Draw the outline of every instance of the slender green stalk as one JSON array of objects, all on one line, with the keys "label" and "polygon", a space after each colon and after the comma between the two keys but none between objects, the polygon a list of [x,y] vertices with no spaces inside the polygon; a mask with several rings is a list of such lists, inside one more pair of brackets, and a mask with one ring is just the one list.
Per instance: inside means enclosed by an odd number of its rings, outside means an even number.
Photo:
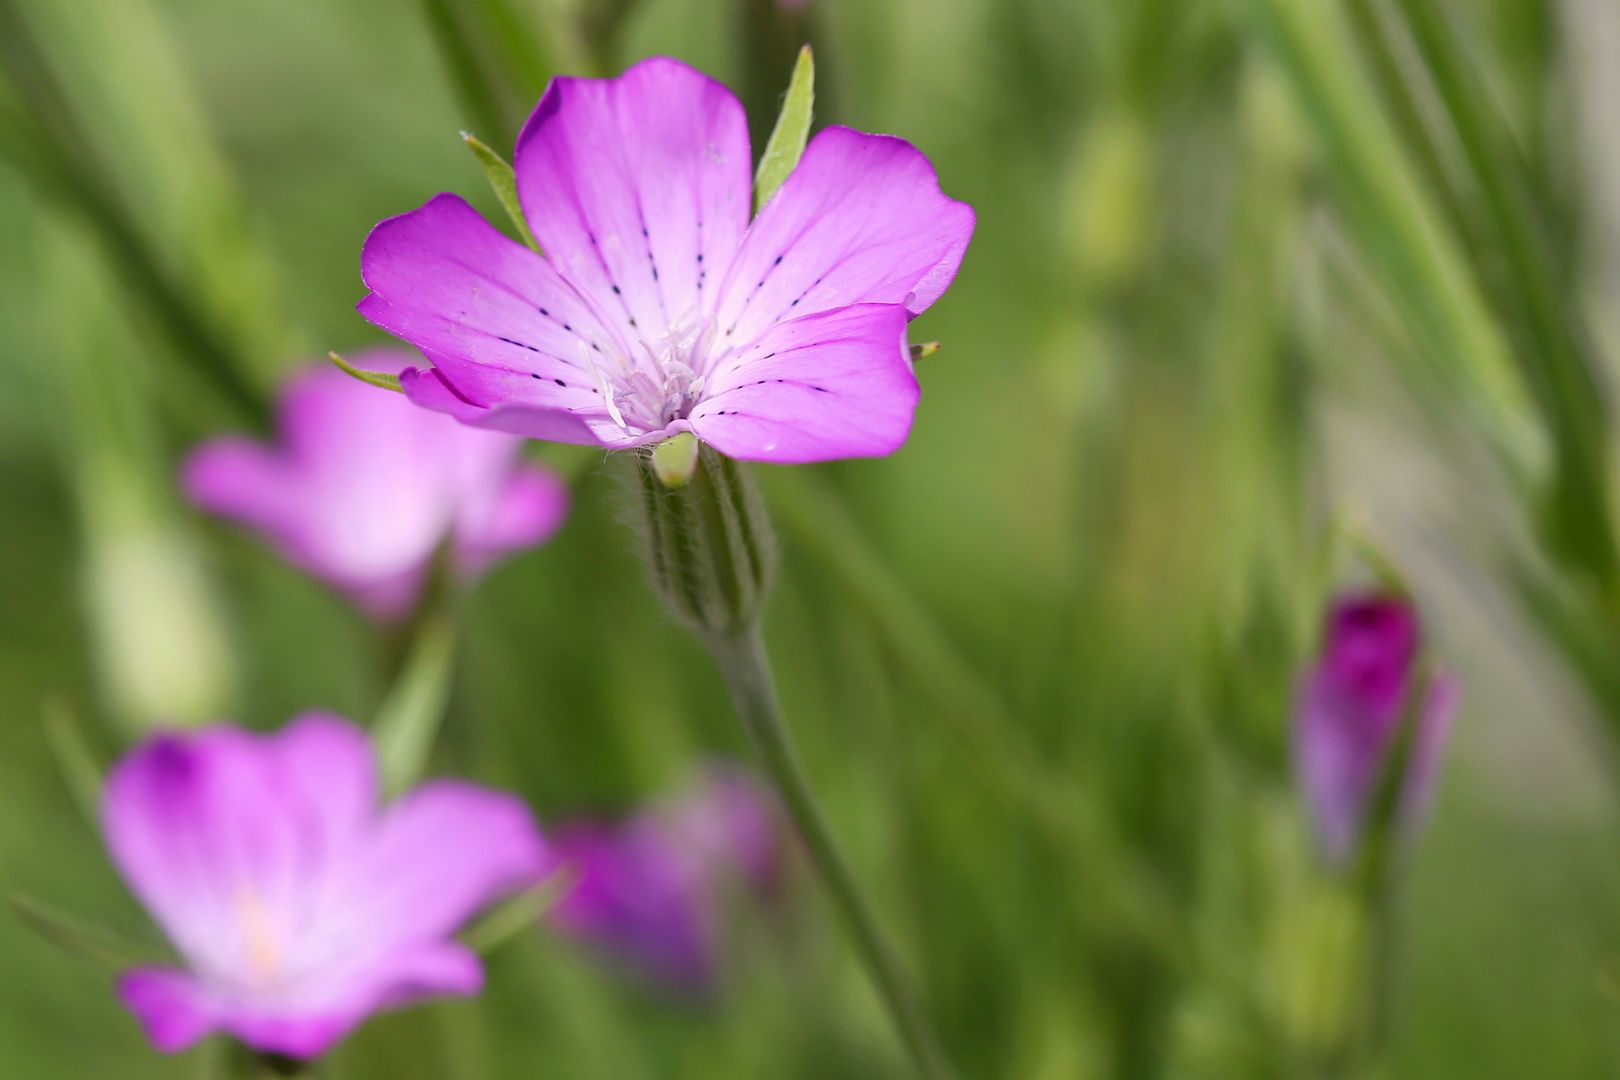
[{"label": "slender green stalk", "polygon": [[1479,254],[1466,206],[1450,161],[1427,123],[1410,68],[1398,53],[1389,21],[1380,16],[1380,0],[1354,0],[1346,6],[1349,21],[1369,62],[1374,83],[1382,93],[1388,105],[1393,125],[1405,142],[1424,181],[1437,198],[1458,238],[1471,258],[1477,259]]},{"label": "slender green stalk", "polygon": [[1558,457],[1551,508],[1550,539],[1560,555],[1592,574],[1615,602],[1620,602],[1620,557],[1616,554],[1608,458],[1608,420],[1578,317],[1564,299],[1568,292],[1552,273],[1551,249],[1543,232],[1526,165],[1463,50],[1456,33],[1431,0],[1397,0],[1406,26],[1427,66],[1482,197],[1487,221],[1500,245],[1509,279],[1503,299],[1520,307],[1528,346],[1517,350],[1525,381],[1533,390]]},{"label": "slender green stalk", "polygon": [[772,777],[801,836],[812,861],[919,1072],[930,1080],[950,1075],[945,1060],[911,988],[896,951],[886,937],[873,910],[853,876],[818,805],[781,714],[763,643],[755,625],[709,639],[708,645],[734,700],[738,713]]},{"label": "slender green stalk", "polygon": [[248,419],[263,427],[269,423],[265,395],[243,376],[239,358],[211,314],[199,307],[146,239],[118,195],[116,181],[103,167],[83,126],[13,0],[0,0],[0,91],[14,88],[16,104],[8,103],[0,122],[0,147],[46,195],[58,199],[84,219],[101,242],[130,292],[150,313],[175,346],[177,356],[189,363],[197,375]]},{"label": "slender green stalk", "polygon": [[798,548],[823,564],[857,610],[873,625],[915,687],[929,697],[952,732],[960,751],[977,763],[978,776],[1010,804],[1019,807],[1078,870],[1093,898],[1143,941],[1164,948],[1171,959],[1190,963],[1193,943],[1157,876],[1121,847],[1093,800],[1077,796],[1072,778],[1060,778],[1019,741],[1020,724],[924,608],[875,553],[842,506],[814,477],[783,473],[774,478],[772,506]]},{"label": "slender green stalk", "polygon": [[898,958],[837,847],[812,793],[784,724],[759,631],[761,609],[774,574],[774,543],[770,522],[748,472],[738,463],[702,446],[694,466],[665,483],[651,453],[633,459],[636,506],[642,518],[644,548],[652,583],[675,615],[709,651],[728,686],[741,719],[765,763],[884,1006],[922,1076],[931,1080],[949,1075],[942,1054],[913,995]]},{"label": "slender green stalk", "polygon": [[1498,326],[1453,235],[1441,225],[1441,214],[1377,105],[1377,97],[1352,46],[1353,38],[1335,6],[1322,0],[1246,0],[1264,41],[1269,44],[1328,156],[1347,217],[1370,261],[1388,281],[1390,299],[1403,313],[1421,345],[1428,379],[1461,400],[1514,478],[1523,480],[1540,447],[1540,435],[1526,423],[1526,390]]},{"label": "slender green stalk", "polygon": [[464,22],[465,14],[450,0],[420,0],[424,16],[470,121],[486,138],[498,140],[515,130],[516,121],[507,88]]}]

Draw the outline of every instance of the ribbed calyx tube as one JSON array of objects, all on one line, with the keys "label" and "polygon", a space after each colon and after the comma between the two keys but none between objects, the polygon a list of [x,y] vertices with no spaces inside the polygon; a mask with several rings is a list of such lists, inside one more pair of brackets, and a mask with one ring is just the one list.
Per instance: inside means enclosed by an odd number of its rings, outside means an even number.
[{"label": "ribbed calyx tube", "polygon": [[775,562],[775,540],[754,482],[744,466],[704,446],[688,482],[668,487],[655,471],[651,455],[636,456],[636,500],[652,582],[680,620],[707,641],[730,636],[755,624],[772,579]]}]

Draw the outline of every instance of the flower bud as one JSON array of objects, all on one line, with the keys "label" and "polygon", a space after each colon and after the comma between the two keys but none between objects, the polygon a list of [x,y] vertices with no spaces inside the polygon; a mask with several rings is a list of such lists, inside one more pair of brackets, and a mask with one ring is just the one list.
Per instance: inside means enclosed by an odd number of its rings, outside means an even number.
[{"label": "flower bud", "polygon": [[700,448],[697,438],[688,432],[682,432],[658,444],[651,452],[651,465],[659,481],[667,488],[677,488],[689,482],[697,467]]},{"label": "flower bud", "polygon": [[703,445],[697,454],[689,481],[669,487],[663,478],[662,463],[649,454],[634,459],[638,485],[636,501],[652,583],[678,618],[706,640],[725,636],[747,627],[756,619],[769,584],[775,557],[773,534],[751,477],[740,464]]},{"label": "flower bud", "polygon": [[1459,692],[1454,679],[1441,675],[1426,678],[1419,669],[1421,634],[1416,613],[1405,598],[1373,593],[1341,598],[1327,615],[1321,657],[1305,677],[1296,709],[1295,754],[1297,775],[1323,851],[1330,862],[1342,866],[1355,854],[1369,825],[1409,829],[1423,813],[1433,790]]}]

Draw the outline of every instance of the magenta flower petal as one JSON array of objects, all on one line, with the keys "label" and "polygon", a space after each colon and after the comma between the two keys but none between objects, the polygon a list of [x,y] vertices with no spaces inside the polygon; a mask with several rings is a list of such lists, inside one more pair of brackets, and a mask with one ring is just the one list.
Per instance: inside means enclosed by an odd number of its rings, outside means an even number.
[{"label": "magenta flower petal", "polygon": [[201,996],[196,981],[185,973],[163,969],[134,969],[119,976],[117,987],[119,999],[135,1016],[153,1045],[163,1053],[177,1053],[193,1045],[217,1027],[218,1019]]},{"label": "magenta flower petal", "polygon": [[935,301],[953,279],[974,229],[973,210],[943,195],[928,159],[902,140],[834,127],[813,140],[796,170],[751,225],[749,144],[741,106],[725,87],[675,60],[652,57],[612,80],[555,79],[519,138],[514,166],[519,196],[545,259],[502,236],[458,199],[446,195],[375,228],[361,257],[369,294],[359,308],[369,319],[424,350],[434,367],[401,377],[411,400],[466,424],[556,441],[629,449],[690,431],[730,456],[791,463],[891,453],[906,439],[919,394],[905,351],[904,320]]},{"label": "magenta flower petal", "polygon": [[729,884],[740,883],[761,897],[776,889],[782,854],[775,823],[774,802],[750,776],[736,769],[712,768],[696,783],[667,802],[660,802],[618,822],[576,821],[558,828],[555,847],[558,862],[580,876],[548,918],[562,933],[586,943],[612,961],[670,989],[701,994],[712,988],[722,943],[722,906]]},{"label": "magenta flower petal", "polygon": [[943,195],[929,160],[903,139],[832,127],[820,132],[809,144],[800,163],[751,226],[724,286],[717,316],[718,348],[750,344],[774,325],[799,316],[859,304],[901,304],[913,314],[921,313],[946,290],[956,273],[972,235],[976,217],[970,207]]},{"label": "magenta flower petal", "polygon": [[406,396],[417,405],[448,415],[469,426],[564,444],[625,448],[649,441],[616,427],[605,415],[594,416],[586,412],[544,403],[534,397],[525,375],[466,363],[435,354],[435,366],[427,369],[408,369],[400,376]]},{"label": "magenta flower petal", "polygon": [[706,991],[713,975],[716,926],[704,893],[706,887],[698,865],[674,844],[660,825],[637,818],[620,826],[579,823],[560,828],[556,837],[558,858],[580,875],[576,884],[551,913],[552,922],[567,935],[587,942],[612,961],[660,984],[692,992]]},{"label": "magenta flower petal", "polygon": [[[536,876],[549,866],[548,850],[536,833],[528,810],[517,798],[456,781],[436,781],[420,787],[387,810],[331,883],[351,915],[363,921],[349,929],[363,930],[381,945],[446,935],[488,900],[489,895]],[[386,889],[376,888],[379,879],[387,881]]]},{"label": "magenta flower petal", "polygon": [[201,446],[188,457],[182,469],[182,485],[190,501],[209,512],[236,520],[261,531],[270,532],[280,531],[296,515],[298,498],[296,479],[279,456],[270,448],[243,438],[221,437]]},{"label": "magenta flower petal", "polygon": [[[1304,680],[1297,705],[1295,747],[1297,771],[1324,852],[1330,861],[1342,862],[1350,856],[1365,829],[1367,815],[1398,736],[1413,683],[1421,635],[1416,613],[1405,600],[1383,596],[1362,596],[1341,599],[1328,616],[1321,658]],[[1456,682],[1442,674],[1427,684],[1402,783],[1398,816],[1408,828],[1419,817],[1431,797],[1460,691]]]},{"label": "magenta flower petal", "polygon": [[472,573],[477,573],[509,551],[522,549],[543,542],[559,529],[568,512],[569,494],[567,486],[556,473],[540,467],[528,466],[513,470],[498,489],[482,493],[481,497],[467,500],[459,509],[455,526],[457,564]]},{"label": "magenta flower petal", "polygon": [[433,355],[435,366],[445,370],[454,388],[479,402],[479,389],[466,381],[478,369],[505,376],[499,400],[513,405],[599,414],[604,412],[591,357],[603,355],[615,339],[596,312],[542,257],[498,232],[459,197],[440,194],[416,210],[381,222],[370,233],[362,251],[362,277],[371,292],[358,308],[372,322]]},{"label": "magenta flower petal", "polygon": [[[285,558],[345,593],[378,617],[398,616],[413,604],[435,551],[449,539],[467,557],[458,568],[469,579],[505,553],[543,541],[559,526],[568,504],[563,484],[538,482],[532,469],[518,471],[516,438],[476,432],[432,416],[393,395],[378,392],[334,369],[323,367],[296,376],[284,391],[279,412],[280,445],[262,446],[233,437],[202,445],[187,461],[182,476],[187,495],[201,508],[249,525],[264,534]],[[361,368],[409,374],[409,355],[392,351],[375,351],[355,357]]]},{"label": "magenta flower petal", "polygon": [[305,1058],[316,1057],[371,1013],[432,995],[476,993],[483,980],[476,956],[448,936],[479,907],[544,875],[552,860],[525,808],[511,797],[448,781],[427,785],[379,814],[375,758],[362,732],[336,718],[312,713],[270,737],[223,728],[153,738],[120,762],[109,777],[103,804],[104,829],[114,862],[181,955],[186,970],[137,969],[122,976],[118,992],[160,1050],[178,1051],[213,1030],[224,1030],[261,1050]]},{"label": "magenta flower petal", "polygon": [[728,88],[677,60],[655,56],[636,64],[616,79],[554,78],[518,140],[514,161],[519,196],[532,231],[559,271],[611,321],[627,349],[693,327],[712,309],[714,296],[736,253],[751,212],[751,155],[745,113]]},{"label": "magenta flower petal", "polygon": [[795,463],[889,454],[903,444],[910,430],[920,389],[910,362],[906,340],[907,310],[898,304],[866,304],[819,313],[770,327],[758,341],[734,353],[711,374],[708,395],[693,411],[690,425],[699,438],[737,459]]}]

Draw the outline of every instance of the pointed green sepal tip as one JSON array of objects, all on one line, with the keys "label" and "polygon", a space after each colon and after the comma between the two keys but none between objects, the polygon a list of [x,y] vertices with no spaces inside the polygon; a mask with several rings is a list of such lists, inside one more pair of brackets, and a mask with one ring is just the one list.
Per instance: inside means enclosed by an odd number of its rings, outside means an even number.
[{"label": "pointed green sepal tip", "polygon": [[680,488],[691,480],[699,459],[699,441],[690,433],[682,432],[660,443],[652,452],[652,463],[655,474],[666,489]]},{"label": "pointed green sepal tip", "polygon": [[396,392],[403,393],[403,388],[399,376],[390,373],[370,371],[358,368],[350,364],[335,352],[328,352],[329,360],[342,371],[354,378],[366,383]]},{"label": "pointed green sepal tip", "polygon": [[535,885],[507,899],[492,909],[461,935],[463,943],[481,955],[488,955],[520,933],[529,930],[577,884],[581,876],[581,870],[573,863],[564,863]]},{"label": "pointed green sepal tip", "polygon": [[494,193],[526,245],[538,253],[540,248],[526,221],[517,192],[514,169],[504,158],[470,132],[462,131],[460,137],[479,162]]},{"label": "pointed green sepal tip", "polygon": [[941,344],[938,340],[912,344],[910,348],[910,358],[913,363],[932,356],[940,350]]},{"label": "pointed green sepal tip", "polygon": [[814,62],[810,45],[805,45],[798,55],[781,111],[761,157],[755,179],[755,208],[756,214],[778,190],[797,165],[805,149],[812,118],[814,98]]},{"label": "pointed green sepal tip", "polygon": [[1383,592],[1394,598],[1409,599],[1413,596],[1408,577],[1397,558],[1383,541],[1379,538],[1356,516],[1349,512],[1341,512],[1333,523],[1337,536],[1363,565]]}]

